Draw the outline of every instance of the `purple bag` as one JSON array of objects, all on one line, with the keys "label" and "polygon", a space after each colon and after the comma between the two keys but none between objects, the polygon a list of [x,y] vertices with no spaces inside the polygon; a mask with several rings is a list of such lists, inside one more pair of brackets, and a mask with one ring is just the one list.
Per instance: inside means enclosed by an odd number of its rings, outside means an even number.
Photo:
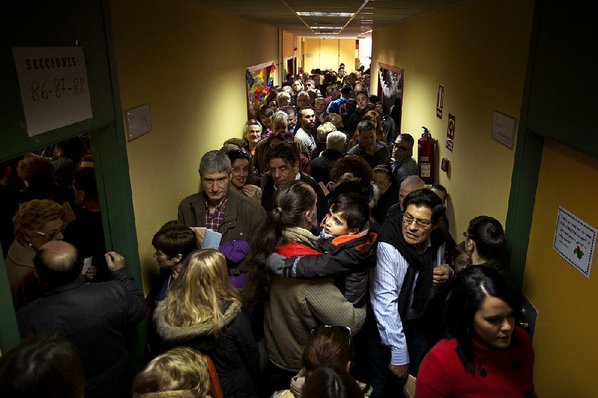
[{"label": "purple bag", "polygon": [[244,240],[232,240],[224,243],[220,245],[219,250],[225,257],[229,271],[229,280],[234,287],[238,289],[242,289],[247,285],[248,279],[247,273],[241,271],[239,267],[249,252],[250,248],[249,243]]}]

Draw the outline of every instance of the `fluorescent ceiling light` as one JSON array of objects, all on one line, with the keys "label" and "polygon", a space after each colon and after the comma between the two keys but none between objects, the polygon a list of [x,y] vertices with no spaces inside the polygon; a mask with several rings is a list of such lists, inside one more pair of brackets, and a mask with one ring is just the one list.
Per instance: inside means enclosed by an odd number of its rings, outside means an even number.
[{"label": "fluorescent ceiling light", "polygon": [[310,26],[311,29],[320,30],[339,30],[343,28],[340,26]]},{"label": "fluorescent ceiling light", "polygon": [[297,15],[302,16],[324,17],[351,17],[355,14],[354,13],[346,12],[329,12],[314,11],[310,12],[297,12]]}]

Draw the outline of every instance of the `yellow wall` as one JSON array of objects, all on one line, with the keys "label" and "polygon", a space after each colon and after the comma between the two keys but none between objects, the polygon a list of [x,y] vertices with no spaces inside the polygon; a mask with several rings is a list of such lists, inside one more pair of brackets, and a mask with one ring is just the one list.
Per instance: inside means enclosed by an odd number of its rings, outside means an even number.
[{"label": "yellow wall", "polygon": [[[502,1],[480,0],[459,3],[440,12],[373,31],[372,65],[372,87],[377,87],[377,61],[404,68],[404,91],[402,133],[412,133],[417,140],[421,135],[421,126],[427,126],[439,143],[440,158],[445,157],[451,161],[450,177],[442,172],[438,181],[447,187],[450,195],[449,212],[452,233],[458,237],[465,229],[470,219],[479,214],[493,215],[504,224],[515,152],[490,138],[493,111],[497,110],[519,119],[532,23],[533,0],[510,0]],[[445,147],[448,112],[456,116],[454,152],[448,151]],[[442,120],[436,117],[436,96],[439,83],[445,84],[444,114]]]},{"label": "yellow wall", "polygon": [[595,204],[598,193],[598,160],[569,148],[547,140],[544,145],[525,269],[523,291],[538,310],[534,346],[536,357],[534,376],[537,394],[544,397],[594,397],[598,388],[598,380],[595,375],[598,352],[596,333],[598,329],[598,319],[595,315],[598,304],[598,255],[594,254],[590,279],[584,276],[559,256],[552,246],[558,208],[562,206],[592,226],[598,229],[598,209]]},{"label": "yellow wall", "polygon": [[340,63],[345,63],[347,72],[353,71],[355,63],[355,39],[329,39],[303,38],[303,54],[304,70],[307,72],[317,68],[338,70]]},{"label": "yellow wall", "polygon": [[295,44],[295,36],[292,32],[284,31],[283,32],[283,47],[282,56],[283,60],[285,59],[292,58],[294,55],[296,42]]},{"label": "yellow wall", "polygon": [[123,110],[148,102],[151,109],[152,131],[127,145],[138,241],[146,289],[156,267],[152,254],[151,237],[164,222],[176,218],[178,202],[186,196],[197,191],[199,186],[198,167],[201,156],[208,150],[220,148],[225,138],[241,136],[243,125],[246,119],[245,70],[247,66],[277,60],[276,29],[258,25],[189,1],[158,1],[154,2],[115,0],[110,3],[121,97]]},{"label": "yellow wall", "polygon": [[293,67],[288,68],[288,60],[292,59],[297,56],[298,51],[296,50],[297,42],[297,37],[294,33],[286,31],[281,31],[280,38],[281,36],[280,67],[278,71],[279,82],[284,82],[286,77],[286,73],[290,73],[294,74],[294,70]]}]

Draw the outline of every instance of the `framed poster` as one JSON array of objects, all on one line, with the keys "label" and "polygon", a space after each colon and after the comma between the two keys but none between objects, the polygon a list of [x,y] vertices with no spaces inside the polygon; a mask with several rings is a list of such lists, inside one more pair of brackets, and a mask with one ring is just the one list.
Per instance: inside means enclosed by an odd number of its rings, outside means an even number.
[{"label": "framed poster", "polygon": [[402,111],[403,77],[403,69],[382,63],[378,63],[378,96],[383,104],[384,113],[391,116],[394,120],[397,126],[397,130],[400,131]]},{"label": "framed poster", "polygon": [[261,64],[247,67],[246,72],[247,111],[248,119],[257,119],[259,109],[264,103],[273,86],[273,81],[275,66],[273,61]]}]

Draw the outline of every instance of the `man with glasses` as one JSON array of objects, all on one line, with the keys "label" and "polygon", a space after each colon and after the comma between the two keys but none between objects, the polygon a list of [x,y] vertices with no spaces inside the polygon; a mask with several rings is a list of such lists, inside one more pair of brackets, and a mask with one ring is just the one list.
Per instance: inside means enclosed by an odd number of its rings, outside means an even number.
[{"label": "man with glasses", "polygon": [[416,160],[412,157],[413,153],[414,139],[410,134],[399,134],[398,136],[392,145],[391,149],[391,153],[393,160],[391,163],[391,171],[396,184],[400,185],[407,176],[418,174],[418,166]]},{"label": "man with glasses", "polygon": [[[453,274],[452,270],[447,264],[443,264],[446,238],[443,232],[437,229],[442,222],[444,209],[439,198],[431,190],[423,188],[410,193],[404,200],[404,211],[387,218],[380,232],[377,253],[377,263],[374,283],[370,298],[375,316],[381,341],[388,349],[382,351],[376,360],[380,367],[378,380],[370,380],[375,390],[383,390],[386,382],[403,383],[409,374],[416,376],[419,364],[429,347],[430,326],[425,320],[428,307],[436,292],[437,288],[447,283]],[[386,366],[394,377],[388,378],[383,370]]]},{"label": "man with glasses", "polygon": [[251,233],[257,230],[265,219],[265,211],[254,201],[229,188],[232,169],[230,160],[224,151],[213,150],[206,153],[201,159],[199,171],[201,182],[202,192],[190,196],[182,200],[178,209],[178,220],[184,225],[190,227],[205,227],[222,234],[221,243],[233,240],[250,240]]}]

